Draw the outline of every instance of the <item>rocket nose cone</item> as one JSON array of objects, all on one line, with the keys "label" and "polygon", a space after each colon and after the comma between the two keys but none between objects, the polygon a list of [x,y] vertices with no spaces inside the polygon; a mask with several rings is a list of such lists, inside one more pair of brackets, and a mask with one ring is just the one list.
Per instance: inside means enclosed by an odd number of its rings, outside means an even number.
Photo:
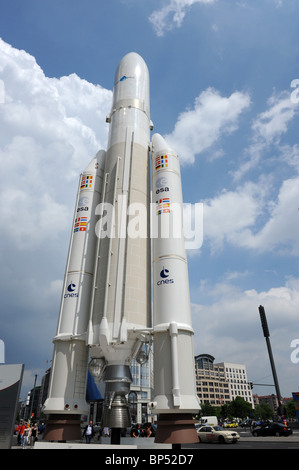
[{"label": "rocket nose cone", "polygon": [[153,152],[154,154],[164,152],[169,152],[177,154],[174,151],[166,141],[160,134],[157,133],[152,136],[152,140]]},{"label": "rocket nose cone", "polygon": [[134,71],[137,66],[141,67],[145,70],[147,70],[147,66],[144,60],[138,53],[134,52],[130,52],[123,57],[120,62],[118,68],[125,68],[128,70]]},{"label": "rocket nose cone", "polygon": [[134,52],[130,52],[123,57],[118,66],[116,71],[114,85],[113,107],[119,100],[126,99],[136,99],[143,103],[145,108],[149,110],[149,72],[146,63],[140,55]]},{"label": "rocket nose cone", "polygon": [[120,82],[123,82],[133,77],[138,79],[143,78],[141,79],[149,81],[149,74],[147,66],[145,62],[142,57],[138,54],[134,52],[130,52],[122,58],[120,62],[116,71],[115,80],[115,85]]}]

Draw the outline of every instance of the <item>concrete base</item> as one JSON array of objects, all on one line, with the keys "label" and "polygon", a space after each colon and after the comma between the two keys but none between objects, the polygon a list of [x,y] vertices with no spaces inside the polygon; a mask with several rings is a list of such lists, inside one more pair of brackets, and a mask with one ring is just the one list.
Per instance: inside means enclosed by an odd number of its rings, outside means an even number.
[{"label": "concrete base", "polygon": [[195,427],[195,422],[193,419],[191,414],[179,414],[172,413],[168,414],[160,414],[157,423],[157,430],[155,439],[155,443],[167,443],[176,444],[197,443],[199,442],[197,434]]},{"label": "concrete base", "polygon": [[154,438],[133,438],[129,437],[121,438],[121,445],[116,445],[110,444],[110,437],[101,437],[100,441],[93,441],[90,445],[83,442],[64,442],[66,443],[55,442],[37,441],[34,446],[34,449],[83,449],[81,450],[96,449],[100,450],[107,449],[112,449],[110,450],[119,449],[127,449],[131,450],[136,449],[170,449],[172,448],[171,444],[157,444],[154,442]]},{"label": "concrete base", "polygon": [[42,438],[47,441],[77,441],[81,439],[81,415],[52,414],[54,415],[50,415],[46,423],[46,429]]},{"label": "concrete base", "polygon": [[55,450],[64,449],[79,449],[83,450],[100,449],[137,449],[137,446],[127,445],[116,445],[96,444],[92,444],[78,443],[73,442],[59,443],[42,441],[35,443],[34,449],[57,449]]}]

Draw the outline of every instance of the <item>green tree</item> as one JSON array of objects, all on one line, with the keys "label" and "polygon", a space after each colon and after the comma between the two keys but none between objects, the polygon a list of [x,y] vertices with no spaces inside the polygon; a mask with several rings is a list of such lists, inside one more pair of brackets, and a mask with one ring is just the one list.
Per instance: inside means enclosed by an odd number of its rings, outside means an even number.
[{"label": "green tree", "polygon": [[271,419],[273,416],[273,410],[268,404],[264,403],[261,403],[255,407],[254,414],[254,418],[257,419],[263,419],[263,420],[267,419]]},{"label": "green tree", "polygon": [[296,416],[296,410],[294,401],[293,400],[289,402],[288,402],[286,406],[286,411],[288,418],[295,418]]},{"label": "green tree", "polygon": [[209,403],[205,403],[201,405],[201,416],[215,416],[215,407],[214,407]]},{"label": "green tree", "polygon": [[234,417],[243,419],[250,415],[252,411],[252,407],[251,404],[246,401],[242,398],[242,397],[238,396],[233,400],[232,400],[228,406],[228,415],[233,418]]},{"label": "green tree", "polygon": [[225,404],[221,406],[221,417],[224,419],[229,417],[229,405],[227,404]]}]

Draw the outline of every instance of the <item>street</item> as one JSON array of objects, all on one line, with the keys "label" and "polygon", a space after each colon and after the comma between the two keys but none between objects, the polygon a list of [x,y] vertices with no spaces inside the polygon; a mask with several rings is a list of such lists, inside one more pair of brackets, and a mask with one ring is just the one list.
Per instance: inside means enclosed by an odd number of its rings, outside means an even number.
[{"label": "street", "polygon": [[[239,442],[235,444],[201,443],[195,444],[183,444],[181,447],[182,451],[191,450],[196,452],[207,449],[210,450],[221,449],[226,450],[247,449],[272,449],[270,450],[279,449],[277,450],[286,449],[299,449],[299,429],[294,429],[292,435],[287,437],[253,437],[249,429],[236,428],[236,430],[240,436]],[[159,451],[159,445],[154,443],[154,438],[144,438],[136,439],[127,437],[121,439],[121,444],[136,446],[136,444],[138,449],[148,450],[153,449]],[[102,438],[101,441],[95,441],[94,444],[104,444],[106,449],[109,449],[110,438]],[[13,441],[12,449],[20,449],[21,447],[16,445],[16,436],[14,436]],[[171,449],[170,444],[168,449]]]},{"label": "street", "polygon": [[183,449],[231,449],[229,450],[238,449],[279,449],[277,450],[286,449],[299,449],[299,429],[294,429],[292,435],[287,437],[253,437],[249,429],[244,430],[241,428],[237,428],[236,430],[240,436],[239,442],[235,444],[202,443],[196,444],[190,444],[182,446]]}]

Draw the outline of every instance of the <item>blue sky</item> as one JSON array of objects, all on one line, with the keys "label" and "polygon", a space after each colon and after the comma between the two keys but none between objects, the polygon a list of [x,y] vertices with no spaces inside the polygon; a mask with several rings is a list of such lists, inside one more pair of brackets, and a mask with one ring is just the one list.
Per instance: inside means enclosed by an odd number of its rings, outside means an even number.
[{"label": "blue sky", "polygon": [[[211,353],[217,362],[245,363],[249,380],[255,383],[273,383],[270,365],[258,315],[258,305],[265,305],[281,391],[285,397],[298,390],[299,363],[291,343],[299,345],[299,277],[298,266],[299,244],[299,148],[298,144],[299,96],[294,85],[299,78],[298,29],[299,6],[297,0],[155,0],[150,2],[143,0],[80,1],[76,0],[0,0],[0,149],[2,218],[0,287],[1,292],[0,337],[4,342],[6,363],[25,363],[24,393],[32,386],[35,373],[41,378],[52,357],[52,339],[55,333],[79,174],[98,150],[106,147],[107,131],[106,116],[110,109],[115,69],[122,57],[130,51],[137,51],[148,64],[151,83],[151,115],[155,131],[163,135],[180,154],[184,202],[189,203],[203,202],[204,212],[202,248],[188,251],[191,300],[195,338],[195,354]],[[255,387],[254,392],[260,394],[275,393],[272,387]]]}]

